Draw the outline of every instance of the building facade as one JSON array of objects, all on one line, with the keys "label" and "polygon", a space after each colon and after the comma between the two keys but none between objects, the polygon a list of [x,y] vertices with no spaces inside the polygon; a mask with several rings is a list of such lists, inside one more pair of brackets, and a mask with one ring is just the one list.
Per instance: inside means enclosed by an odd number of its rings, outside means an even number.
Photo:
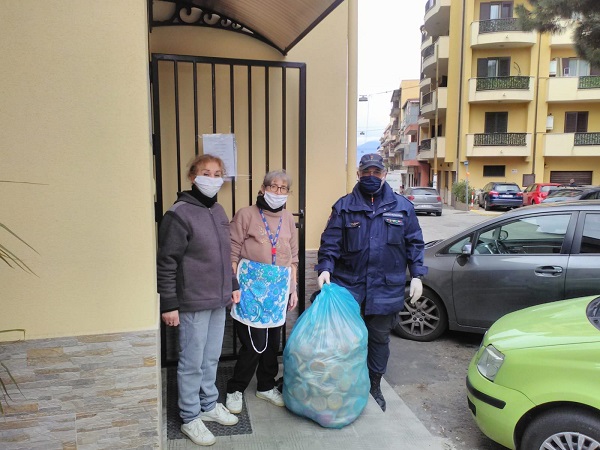
[{"label": "building facade", "polygon": [[580,184],[600,184],[600,75],[600,70],[577,57],[572,37],[572,26],[563,34],[552,35],[522,30],[514,12],[515,6],[523,1],[493,2],[474,0],[428,0],[422,28],[419,136],[419,158],[431,164],[431,178],[447,203],[452,203],[451,188],[454,182],[468,178],[470,185],[480,188],[490,181],[511,181],[524,187],[534,182],[566,182],[573,177]]}]

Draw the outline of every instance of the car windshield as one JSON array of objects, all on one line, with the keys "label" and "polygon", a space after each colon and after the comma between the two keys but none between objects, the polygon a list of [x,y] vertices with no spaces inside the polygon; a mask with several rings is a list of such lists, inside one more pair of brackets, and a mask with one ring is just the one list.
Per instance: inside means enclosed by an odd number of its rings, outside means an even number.
[{"label": "car windshield", "polygon": [[583,191],[579,189],[559,189],[561,190],[556,190],[552,192],[548,195],[549,198],[560,197],[575,197],[580,195],[584,192]]},{"label": "car windshield", "polygon": [[505,193],[512,192],[518,192],[520,188],[516,185],[506,184],[500,184],[496,186],[494,190],[498,192],[507,192]]},{"label": "car windshield", "polygon": [[425,189],[422,188],[418,189],[413,189],[411,192],[412,195],[438,195],[437,191],[434,189]]},{"label": "car windshield", "polygon": [[598,297],[589,304],[586,311],[588,319],[596,328],[600,329],[600,297]]}]

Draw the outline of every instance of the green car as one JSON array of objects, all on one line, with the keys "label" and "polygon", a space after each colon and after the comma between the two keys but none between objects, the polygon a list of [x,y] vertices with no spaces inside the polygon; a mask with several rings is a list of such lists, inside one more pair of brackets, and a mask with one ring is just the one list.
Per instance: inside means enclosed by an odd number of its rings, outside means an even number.
[{"label": "green car", "polygon": [[489,438],[510,449],[529,450],[547,450],[560,449],[577,450],[600,449],[600,296],[589,296],[531,307],[505,315],[494,323],[485,335],[481,346],[469,365],[467,380],[468,405],[478,426]]}]

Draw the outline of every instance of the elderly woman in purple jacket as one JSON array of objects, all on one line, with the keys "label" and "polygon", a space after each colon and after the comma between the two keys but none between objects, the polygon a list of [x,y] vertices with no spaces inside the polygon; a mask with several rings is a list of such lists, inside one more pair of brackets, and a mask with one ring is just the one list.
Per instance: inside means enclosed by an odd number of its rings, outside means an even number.
[{"label": "elderly woman in purple jacket", "polygon": [[215,384],[218,361],[221,353],[226,313],[226,307],[233,302],[239,302],[239,288],[231,267],[230,253],[229,220],[222,206],[217,203],[217,193],[223,183],[224,165],[220,158],[210,155],[201,155],[192,160],[187,177],[192,184],[191,190],[180,193],[176,202],[166,213],[160,224],[157,269],[158,288],[162,320],[166,325],[179,327],[179,343],[180,347],[177,374],[180,416],[183,422],[181,431],[198,445],[212,445],[216,438],[204,425],[203,421],[215,421],[223,425],[235,425],[239,419],[218,402],[218,391]]}]

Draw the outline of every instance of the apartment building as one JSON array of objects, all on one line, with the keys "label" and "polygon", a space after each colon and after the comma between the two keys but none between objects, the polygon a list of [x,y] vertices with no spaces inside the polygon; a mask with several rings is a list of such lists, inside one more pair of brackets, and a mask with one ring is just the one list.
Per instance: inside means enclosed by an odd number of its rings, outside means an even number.
[{"label": "apartment building", "polygon": [[418,123],[420,111],[419,88],[419,80],[403,80],[399,89],[394,90],[391,98],[392,108],[390,114],[390,124],[386,128],[380,140],[380,150],[389,171],[398,173],[401,177],[401,184],[405,186],[428,185],[430,170],[428,161],[421,161],[417,160],[418,144]]},{"label": "apartment building", "polygon": [[492,180],[515,182],[524,187],[534,182],[566,182],[573,177],[578,184],[600,184],[600,70],[577,57],[570,26],[565,33],[554,35],[523,31],[516,17],[515,6],[525,1],[427,0],[422,28],[419,131],[418,160],[429,164],[431,178],[448,204],[452,202],[451,187],[454,182],[468,178],[471,185],[479,189]]}]

